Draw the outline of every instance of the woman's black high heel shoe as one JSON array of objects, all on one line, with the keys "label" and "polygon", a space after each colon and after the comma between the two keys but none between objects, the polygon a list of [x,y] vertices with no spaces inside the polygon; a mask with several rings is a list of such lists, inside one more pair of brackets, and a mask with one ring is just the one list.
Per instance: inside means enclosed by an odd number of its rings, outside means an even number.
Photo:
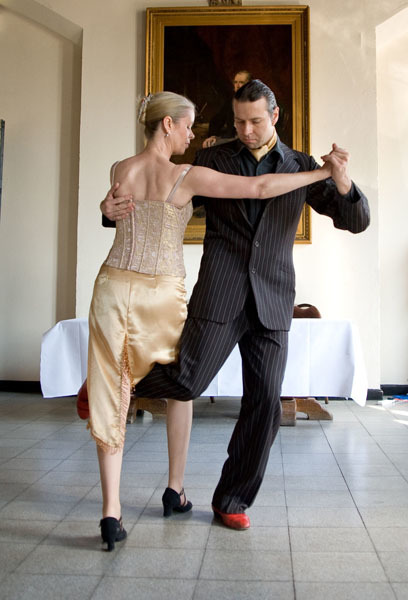
[{"label": "woman's black high heel shoe", "polygon": [[127,537],[127,533],[123,526],[122,517],[118,520],[112,517],[106,517],[100,521],[101,535],[103,542],[107,543],[107,551],[112,551],[115,546],[115,542],[121,541]]},{"label": "woman's black high heel shoe", "polygon": [[[169,517],[172,513],[172,511],[183,513],[190,511],[192,508],[192,503],[186,499],[185,493],[183,487],[180,493],[177,492],[171,488],[167,487],[162,497],[163,507],[163,517]],[[182,497],[184,494],[184,503],[182,503]]]}]

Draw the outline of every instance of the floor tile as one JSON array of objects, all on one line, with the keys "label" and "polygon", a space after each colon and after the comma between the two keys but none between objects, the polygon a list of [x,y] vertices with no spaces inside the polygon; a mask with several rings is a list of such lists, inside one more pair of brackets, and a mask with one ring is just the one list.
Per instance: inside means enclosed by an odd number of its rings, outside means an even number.
[{"label": "floor tile", "polygon": [[408,527],[388,527],[384,528],[369,527],[368,532],[377,551],[389,551],[408,552]]},{"label": "floor tile", "polygon": [[289,539],[287,527],[272,527],[252,526],[249,530],[242,532],[238,532],[233,530],[229,530],[224,527],[213,527],[210,532],[207,545],[207,550],[223,550],[227,551],[232,550],[255,551],[259,550],[264,551],[289,552]]},{"label": "floor tile", "polygon": [[16,457],[22,454],[25,451],[20,447],[15,447],[9,446],[11,447],[0,447],[0,459],[2,464],[6,463],[6,459],[8,459]]},{"label": "floor tile", "polygon": [[367,528],[376,527],[408,527],[408,507],[402,507],[397,510],[392,510],[388,507],[360,507],[360,513],[365,525]]},{"label": "floor tile", "polygon": [[268,507],[257,506],[256,504],[247,511],[251,521],[251,525],[255,527],[259,526],[272,527],[284,527],[288,525],[287,508],[282,506]]},{"label": "floor tile", "polygon": [[310,583],[296,582],[296,600],[396,600],[391,585],[387,583],[327,583]]},{"label": "floor tile", "polygon": [[77,502],[86,496],[90,489],[89,486],[77,486],[59,485],[53,486],[44,484],[43,482],[39,481],[24,489],[17,497],[17,501],[36,502]]},{"label": "floor tile", "polygon": [[59,521],[55,520],[36,520],[34,521],[17,519],[4,519],[1,524],[0,529],[0,542],[8,542],[14,544],[20,543],[27,544],[37,544],[44,540],[49,533],[58,525]]},{"label": "floor tile", "polygon": [[363,527],[363,523],[358,511],[354,508],[318,508],[288,507],[288,519],[290,527],[343,527]]},{"label": "floor tile", "polygon": [[390,489],[377,490],[363,490],[353,491],[352,494],[354,501],[358,507],[369,507],[373,508],[378,507],[408,507],[408,490],[402,490]]},{"label": "floor tile", "polygon": [[381,564],[375,552],[292,552],[294,575],[295,581],[318,582],[387,582],[387,577]]},{"label": "floor tile", "polygon": [[384,552],[379,552],[379,556],[388,577],[391,582],[401,582],[408,583],[408,571],[407,567],[408,563],[408,551]]},{"label": "floor tile", "polygon": [[285,493],[283,487],[279,490],[275,490],[261,489],[257,496],[256,503],[257,507],[270,507],[285,506],[286,504]]},{"label": "floor tile", "polygon": [[[209,525],[213,519],[213,514],[211,510],[208,506],[203,506],[195,505],[192,511],[185,513],[174,513],[168,518],[168,522],[176,524],[179,523],[187,526],[204,525]],[[143,511],[137,523],[144,524],[163,524],[162,507],[158,506],[147,506]]]},{"label": "floor tile", "polygon": [[[163,491],[162,489],[156,491],[154,487],[133,487],[126,485],[121,485],[120,495],[122,503],[138,508],[144,508],[147,504],[152,502],[153,497],[155,494],[157,499],[156,504],[161,506],[161,498]],[[102,498],[101,488],[99,483],[93,487],[86,495],[86,500],[92,500],[100,503]]]},{"label": "floor tile", "polygon": [[61,463],[61,459],[46,459],[36,458],[38,459],[17,457],[9,460],[2,465],[2,470],[25,470],[23,471],[37,470],[39,469],[44,471],[48,471],[55,468]]},{"label": "floor tile", "polygon": [[[232,581],[246,580],[249,581],[292,581],[292,572],[291,561],[289,552],[280,552],[264,551],[258,550],[254,552],[246,550],[231,551],[208,549],[205,554],[203,563],[200,574],[200,579],[216,579]],[[247,532],[242,531],[237,533],[243,537]]]},{"label": "floor tile", "polygon": [[402,475],[397,468],[391,463],[380,465],[363,463],[343,464],[340,468],[342,474],[346,480],[351,477],[355,478],[378,477],[386,478],[389,477],[397,477]]},{"label": "floor tile", "polygon": [[0,544],[0,575],[5,575],[15,570],[23,562],[25,558],[33,552],[36,546],[31,543],[17,543],[13,544],[2,541]]},{"label": "floor tile", "polygon": [[210,529],[210,524],[206,527],[198,525],[188,525],[178,522],[170,522],[166,519],[159,524],[145,524],[141,522],[137,523],[128,536],[127,541],[127,546],[142,548],[162,548],[185,549],[191,548],[196,549],[204,549],[207,545]]},{"label": "floor tile", "polygon": [[384,482],[384,477],[379,477],[373,476],[361,478],[362,477],[347,476],[346,478],[347,484],[351,492],[362,491],[384,490],[384,486],[388,490],[402,490],[408,495],[408,482],[401,476],[388,476]]},{"label": "floor tile", "polygon": [[73,454],[74,450],[68,447],[42,448],[36,446],[26,450],[19,454],[19,459],[40,459],[42,460],[47,459],[51,460],[60,459],[64,459]]},{"label": "floor tile", "polygon": [[3,482],[0,486],[0,500],[10,501],[18,496],[22,493],[29,487],[28,484],[8,483]]},{"label": "floor tile", "polygon": [[94,485],[99,482],[99,473],[95,471],[90,472],[66,471],[57,470],[44,474],[41,478],[41,483],[46,485],[55,486],[68,485],[79,486]]},{"label": "floor tile", "polygon": [[324,453],[326,454],[320,453],[314,454],[309,452],[302,453],[283,453],[282,457],[285,470],[287,466],[292,464],[301,465],[309,465],[319,467],[323,469],[328,468],[337,468],[337,464],[336,460],[332,454]]},{"label": "floor tile", "polygon": [[[83,520],[79,521],[70,520],[69,515],[64,521],[60,521],[46,536],[42,541],[42,545],[59,546],[67,548],[86,548],[91,550],[98,551],[102,549],[102,542],[100,533],[99,520],[96,518],[90,521]],[[133,524],[126,523],[126,527],[130,530]],[[54,552],[58,552],[57,548]]]},{"label": "floor tile", "polygon": [[192,600],[196,583],[195,580],[169,579],[161,578],[157,577],[149,579],[148,578],[116,577],[109,576],[103,578],[97,588],[91,600],[130,600],[164,600]]},{"label": "floor tile", "polygon": [[36,445],[39,439],[33,439],[19,438],[17,434],[15,429],[3,431],[0,435],[0,448],[20,448],[23,450],[26,448],[30,448]]},{"label": "floor tile", "polygon": [[[202,505],[210,508],[214,490],[215,485],[210,487],[204,488],[193,487],[186,484],[185,482],[185,488],[188,500],[192,502],[193,506],[193,511],[196,506]],[[150,506],[156,505],[157,506],[162,506],[162,497],[164,489],[164,485],[167,485],[167,480],[163,486],[156,489],[152,495],[149,501]]]},{"label": "floor tile", "polygon": [[[64,515],[66,520],[75,521],[90,521],[99,522],[102,512],[102,499],[100,496],[99,500],[92,500],[84,499],[69,508],[71,509]],[[124,522],[134,522],[139,518],[143,511],[143,507],[138,507],[126,504],[126,502],[122,502],[122,514]]]},{"label": "floor tile", "polygon": [[57,552],[53,545],[43,545],[37,546],[25,560],[17,567],[16,572],[21,574],[80,575],[103,575],[107,570],[109,566],[115,558],[115,552],[104,552],[100,551],[101,544],[100,537],[94,539],[94,547],[92,548],[77,546],[69,546],[59,547]]},{"label": "floor tile", "polygon": [[354,508],[354,503],[349,491],[314,491],[292,490],[286,490],[286,502],[288,507],[301,507],[305,508],[309,507],[320,508]]},{"label": "floor tile", "polygon": [[100,578],[99,576],[64,575],[21,575],[13,573],[9,575],[1,582],[0,595],[0,600],[57,600],[71,600],[74,598],[82,600],[87,600],[91,598]]},{"label": "floor tile", "polygon": [[312,464],[299,464],[295,463],[285,464],[283,468],[285,477],[290,476],[307,476],[311,477],[320,476],[340,476],[341,472],[339,466],[333,461],[330,465]]},{"label": "floor tile", "polygon": [[297,552],[319,552],[324,551],[325,553],[332,552],[371,552],[375,549],[365,529],[361,528],[323,528],[313,527],[309,528],[305,527],[291,527],[289,531],[292,551]]},{"label": "floor tile", "polygon": [[9,469],[4,468],[4,463],[0,467],[0,484],[5,483],[25,483],[29,484],[34,482],[38,480],[44,476],[48,471],[37,469],[39,470],[15,470],[8,468]]},{"label": "floor tile", "polygon": [[77,597],[81,600],[127,599],[246,600],[408,600],[407,568],[408,560],[408,428],[395,420],[408,420],[408,410],[403,415],[370,401],[363,409],[351,401],[330,401],[333,422],[298,420],[295,428],[281,427],[271,451],[263,484],[253,505],[247,511],[252,523],[249,531],[232,531],[214,519],[210,504],[227,454],[227,448],[240,406],[239,398],[222,398],[211,404],[208,398],[197,398],[184,488],[194,505],[192,512],[163,519],[161,497],[167,483],[168,467],[165,419],[152,418],[148,413],[127,428],[124,465],[121,490],[122,511],[128,536],[112,553],[104,553],[100,535],[101,493],[95,445],[84,423],[77,418],[74,398],[44,400],[39,394],[0,394],[0,600]]},{"label": "floor tile", "polygon": [[159,568],[160,578],[189,579],[194,579],[198,577],[203,556],[203,550],[199,549],[186,549],[138,548],[126,547],[126,551],[119,552],[114,561],[107,568],[106,573],[111,576],[132,577],[150,578],[157,577]]},{"label": "floor tile", "polygon": [[168,461],[163,462],[151,461],[147,462],[127,461],[123,466],[122,471],[124,479],[132,475],[136,476],[139,474],[163,474],[167,472],[168,468]]},{"label": "floor tile", "polygon": [[317,476],[313,477],[305,476],[285,476],[285,487],[286,491],[302,490],[317,491],[345,491],[348,489],[345,481],[342,476],[333,476],[323,477]]},{"label": "floor tile", "polygon": [[408,600],[408,583],[393,583],[392,586],[396,595],[397,600]]},{"label": "floor tile", "polygon": [[248,582],[244,581],[220,581],[207,580],[203,581],[199,581],[194,596],[194,600],[207,600],[211,599],[222,600],[294,600],[294,590],[292,582],[252,581]]},{"label": "floor tile", "polygon": [[75,502],[30,502],[17,500],[13,500],[0,510],[0,520],[14,519],[47,521],[52,520],[59,520],[65,517],[72,509]]},{"label": "floor tile", "polygon": [[[283,475],[274,475],[266,474],[263,481],[262,486],[259,493],[266,492],[270,490],[284,490],[284,479]],[[257,498],[258,500],[258,495]]]}]

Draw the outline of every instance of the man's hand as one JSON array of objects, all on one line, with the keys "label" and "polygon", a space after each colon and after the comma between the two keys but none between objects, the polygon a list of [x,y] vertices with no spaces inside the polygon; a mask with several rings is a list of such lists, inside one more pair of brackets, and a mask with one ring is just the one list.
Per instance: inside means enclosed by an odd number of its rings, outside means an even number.
[{"label": "man's hand", "polygon": [[211,136],[204,140],[204,141],[202,145],[203,148],[208,148],[216,144],[217,138],[216,136]]},{"label": "man's hand", "polygon": [[119,183],[115,183],[108,192],[105,198],[100,205],[100,209],[107,218],[112,221],[116,221],[124,219],[134,208],[135,206],[132,195],[128,194],[124,196],[114,197],[114,193],[118,188],[120,184]]},{"label": "man's hand", "polygon": [[326,178],[328,178],[332,176],[332,167],[331,162],[324,160],[324,157],[321,158],[325,161],[324,162],[323,166],[320,167],[321,174],[324,174]]},{"label": "man's hand", "polygon": [[352,182],[347,172],[349,157],[349,153],[345,150],[333,143],[331,152],[327,155],[320,157],[326,162],[330,164],[332,171],[331,175],[336,185],[338,192],[342,195],[346,194],[351,190]]}]

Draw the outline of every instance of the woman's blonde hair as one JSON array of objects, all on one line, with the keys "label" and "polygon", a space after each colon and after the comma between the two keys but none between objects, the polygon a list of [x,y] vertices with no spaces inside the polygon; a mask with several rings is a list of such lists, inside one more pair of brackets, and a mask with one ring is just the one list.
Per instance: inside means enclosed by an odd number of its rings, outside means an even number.
[{"label": "woman's blonde hair", "polygon": [[189,109],[195,111],[195,106],[189,99],[181,95],[171,92],[164,91],[149,95],[141,99],[138,109],[138,119],[140,123],[144,124],[145,128],[145,136],[149,139],[154,135],[164,117],[170,116],[175,123],[185,116]]}]

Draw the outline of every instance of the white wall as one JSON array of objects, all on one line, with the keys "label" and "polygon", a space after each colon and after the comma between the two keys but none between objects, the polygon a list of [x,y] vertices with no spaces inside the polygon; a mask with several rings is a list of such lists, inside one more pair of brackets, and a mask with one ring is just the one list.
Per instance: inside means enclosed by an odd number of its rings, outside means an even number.
[{"label": "white wall", "polygon": [[408,133],[408,9],[405,9],[379,26],[377,30],[377,68],[378,114],[379,176],[379,237],[381,284],[381,383],[408,384],[408,239],[407,229],[408,219],[408,149],[407,145]]},{"label": "white wall", "polygon": [[368,197],[371,211],[371,225],[366,232],[356,235],[334,229],[330,219],[312,213],[312,244],[308,246],[295,246],[294,253],[297,276],[297,302],[309,302],[317,305],[324,318],[349,318],[357,323],[362,340],[368,371],[370,388],[378,388],[380,384],[379,322],[378,196],[377,184],[375,48],[372,44],[374,29],[364,10],[370,4],[372,12],[376,12],[379,2],[345,2],[317,0],[310,2],[311,20],[311,150],[316,159],[329,150],[333,141],[350,151],[350,174]]},{"label": "white wall", "polygon": [[0,7],[1,46],[0,51],[0,117],[6,121],[2,205],[0,224],[0,380],[39,380],[39,351],[42,333],[58,320],[75,316],[77,190],[78,182],[79,87],[73,83],[80,78],[80,56],[72,43],[28,19]]},{"label": "white wall", "polygon": [[[341,317],[354,319],[360,329],[369,375],[369,387],[378,388],[380,384],[380,321],[379,230],[377,176],[376,51],[375,31],[377,26],[408,3],[397,0],[363,0],[357,4],[349,0],[310,0],[311,20],[311,129],[312,153],[317,157],[326,152],[334,140],[351,151],[350,173],[369,197],[372,213],[372,224],[368,231],[358,236],[335,230],[329,220],[312,214],[313,241],[312,245],[297,245],[294,250],[298,285],[297,301],[315,302],[325,317]],[[138,0],[70,2],[66,0],[19,0],[18,4],[33,5],[45,8],[83,30],[78,235],[77,297],[76,316],[87,316],[94,277],[110,245],[113,233],[100,227],[99,204],[107,189],[109,166],[114,160],[132,153],[141,146],[141,131],[135,125],[136,96],[144,91],[144,51],[145,7],[150,6],[163,6],[163,1]],[[185,257],[188,274],[187,287],[190,291],[197,272],[201,250],[200,246],[185,246]],[[171,1],[172,6],[203,6],[202,1]],[[400,383],[401,372],[397,372],[393,382]],[[271,1],[243,3],[271,5]]]}]

